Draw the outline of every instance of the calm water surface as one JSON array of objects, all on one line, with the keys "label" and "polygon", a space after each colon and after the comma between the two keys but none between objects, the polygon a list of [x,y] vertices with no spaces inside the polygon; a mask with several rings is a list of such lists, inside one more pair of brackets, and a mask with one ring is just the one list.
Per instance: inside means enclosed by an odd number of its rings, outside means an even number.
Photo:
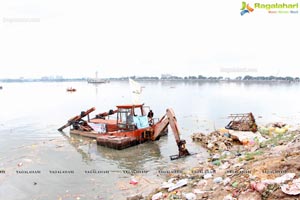
[{"label": "calm water surface", "polygon": [[[116,105],[131,103],[130,89],[128,82],[112,82],[108,84],[94,85],[83,82],[67,83],[2,83],[4,89],[0,91],[0,160],[0,199],[41,199],[56,199],[60,200],[71,199],[126,199],[127,196],[138,193],[146,194],[161,183],[166,176],[158,171],[162,171],[184,167],[191,168],[208,156],[205,150],[191,140],[190,135],[195,132],[203,132],[207,133],[217,128],[224,127],[228,122],[227,116],[232,113],[238,113],[253,112],[259,125],[277,121],[282,121],[299,127],[300,118],[299,95],[300,84],[264,84],[184,82],[141,82],[143,89],[143,102],[152,108],[156,118],[164,115],[166,108],[170,107],[174,109],[179,124],[182,137],[187,140],[188,150],[199,154],[171,162],[168,157],[177,153],[177,146],[170,130],[168,136],[162,137],[159,141],[146,143],[120,151],[110,149],[96,145],[95,141],[80,137],[70,136],[66,128],[62,134],[56,129],[65,124],[68,119],[92,107],[96,107],[94,114],[114,109]],[[131,174],[124,173],[124,170],[143,170],[148,172],[135,174],[135,178],[140,182],[136,185],[130,185]],[[54,174],[49,171],[65,170],[73,171],[73,174]],[[22,172],[28,170],[40,171],[40,174],[19,174],[15,171]],[[85,172],[93,169],[110,173],[89,174]],[[72,86],[78,90],[73,93],[66,92],[66,88]]]}]

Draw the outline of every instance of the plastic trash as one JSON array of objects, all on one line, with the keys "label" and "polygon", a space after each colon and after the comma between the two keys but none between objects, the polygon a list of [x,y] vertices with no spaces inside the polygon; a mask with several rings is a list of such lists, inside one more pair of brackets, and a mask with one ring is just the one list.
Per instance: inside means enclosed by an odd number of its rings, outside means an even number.
[{"label": "plastic trash", "polygon": [[224,136],[228,138],[230,138],[230,134],[228,133],[224,133]]},{"label": "plastic trash", "polygon": [[275,133],[280,134],[286,133],[288,129],[284,128],[275,128]]},{"label": "plastic trash", "polygon": [[250,183],[252,188],[253,186],[254,188],[257,192],[262,193],[265,191],[266,187],[267,186],[263,183],[259,182],[254,184],[252,183]]},{"label": "plastic trash", "polygon": [[293,184],[285,184],[281,186],[281,189],[283,193],[290,195],[299,195],[300,193],[300,178],[296,179],[294,179],[292,183]]},{"label": "plastic trash", "polygon": [[220,155],[219,154],[215,154],[214,156],[213,154],[212,160],[214,161],[215,160],[219,160],[220,159]]},{"label": "plastic trash", "polygon": [[200,180],[197,185],[201,187],[203,187],[207,185],[207,180]]},{"label": "plastic trash", "polygon": [[261,134],[265,135],[269,135],[270,132],[268,128],[261,126],[263,127],[259,127],[258,130]]},{"label": "plastic trash", "polygon": [[244,139],[243,138],[242,143],[244,146],[247,145],[248,145],[249,141],[248,139]]},{"label": "plastic trash", "polygon": [[138,185],[138,181],[133,177],[131,177],[130,184],[136,185],[137,183]]},{"label": "plastic trash", "polygon": [[187,185],[188,181],[188,179],[184,179],[180,180],[173,186],[168,189],[168,192],[172,191],[183,186]]},{"label": "plastic trash", "polygon": [[207,191],[202,191],[199,189],[195,189],[192,191],[196,194],[203,194]]},{"label": "plastic trash", "polygon": [[229,194],[222,199],[224,200],[233,200],[233,198],[231,194]]},{"label": "plastic trash", "polygon": [[212,181],[215,183],[221,183],[223,180],[223,178],[221,177],[217,177]]},{"label": "plastic trash", "polygon": [[214,144],[210,143],[207,145],[208,149],[210,149],[214,147]]},{"label": "plastic trash", "polygon": [[226,177],[223,181],[223,184],[224,186],[228,184],[231,180],[228,176],[227,179]]},{"label": "plastic trash", "polygon": [[219,167],[221,169],[226,169],[230,167],[230,163],[228,162],[226,162]]},{"label": "plastic trash", "polygon": [[238,182],[234,182],[233,184],[232,182],[232,187],[237,188],[238,184]]},{"label": "plastic trash", "polygon": [[197,198],[197,196],[193,193],[186,193],[188,194],[183,194],[186,199],[189,200],[196,200]]},{"label": "plastic trash", "polygon": [[204,179],[210,179],[214,176],[210,173],[208,173],[204,175]]},{"label": "plastic trash", "polygon": [[158,200],[162,198],[163,197],[163,193],[161,192],[154,194],[151,199],[154,200]]},{"label": "plastic trash", "polygon": [[285,182],[286,181],[292,180],[295,176],[295,173],[287,173],[280,177],[278,177],[272,180],[268,179],[267,180],[263,180],[262,183],[271,184],[281,184]]},{"label": "plastic trash", "polygon": [[163,182],[162,186],[161,187],[166,189],[174,186],[175,184],[173,182],[174,179],[173,178],[171,179],[167,182]]},{"label": "plastic trash", "polygon": [[220,166],[221,164],[220,160],[214,160],[212,163],[217,166]]},{"label": "plastic trash", "polygon": [[227,151],[223,151],[221,155],[224,156],[230,156],[231,154],[231,152]]}]

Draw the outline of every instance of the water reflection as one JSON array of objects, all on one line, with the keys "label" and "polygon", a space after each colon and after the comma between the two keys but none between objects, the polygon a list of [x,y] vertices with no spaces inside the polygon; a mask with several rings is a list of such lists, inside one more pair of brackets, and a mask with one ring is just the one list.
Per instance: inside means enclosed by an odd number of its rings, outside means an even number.
[{"label": "water reflection", "polygon": [[120,169],[140,170],[144,170],[144,165],[145,163],[153,161],[158,160],[162,157],[161,154],[160,149],[157,143],[153,142],[147,142],[142,144],[121,150],[113,150],[109,148],[97,145],[97,149],[98,151],[101,156],[102,157],[115,162]]},{"label": "water reflection", "polygon": [[88,164],[95,160],[100,159],[105,159],[109,162],[113,162],[117,165],[119,169],[142,170],[144,169],[144,164],[148,162],[155,161],[162,159],[162,155],[161,154],[159,145],[155,142],[148,142],[135,146],[121,150],[116,150],[98,145],[97,145],[96,141],[91,139],[76,135],[71,134],[70,136],[65,133],[61,134],[66,138],[70,145],[74,147],[74,149],[82,156],[82,161]]},{"label": "water reflection", "polygon": [[[65,138],[66,138],[70,145],[74,147],[74,148],[82,157],[82,161],[88,164],[88,163],[93,161],[92,157],[91,156],[92,149],[95,149],[95,143],[92,143],[92,140],[87,138],[82,137],[77,135],[67,135],[66,133],[62,132],[61,132],[64,137]],[[81,147],[84,145],[87,147],[88,151],[86,151]]]}]

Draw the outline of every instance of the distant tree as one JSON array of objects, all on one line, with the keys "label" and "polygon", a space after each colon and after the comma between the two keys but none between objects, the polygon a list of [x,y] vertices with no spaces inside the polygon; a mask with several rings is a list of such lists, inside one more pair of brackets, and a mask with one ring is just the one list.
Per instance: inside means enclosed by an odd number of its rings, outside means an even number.
[{"label": "distant tree", "polygon": [[287,81],[291,81],[290,82],[295,80],[293,79],[295,78],[293,78],[289,76],[285,77],[286,82]]},{"label": "distant tree", "polygon": [[209,77],[208,80],[217,80],[217,77]]},{"label": "distant tree", "polygon": [[277,77],[273,76],[268,77],[271,79],[269,80],[276,80],[276,78]]},{"label": "distant tree", "polygon": [[198,75],[198,79],[203,80],[207,79],[207,77],[200,75]]},{"label": "distant tree", "polygon": [[188,79],[193,80],[197,79],[197,77],[195,76],[189,76]]},{"label": "distant tree", "polygon": [[249,75],[247,75],[242,79],[245,80],[253,80],[253,77]]}]

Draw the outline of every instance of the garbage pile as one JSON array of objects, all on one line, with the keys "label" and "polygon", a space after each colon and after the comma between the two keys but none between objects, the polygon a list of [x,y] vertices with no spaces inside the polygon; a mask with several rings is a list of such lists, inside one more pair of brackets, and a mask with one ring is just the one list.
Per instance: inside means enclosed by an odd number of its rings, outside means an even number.
[{"label": "garbage pile", "polygon": [[263,135],[264,135],[264,137],[268,138],[274,135],[275,134],[283,134],[287,132],[291,127],[288,125],[284,123],[280,122],[275,122],[277,123],[271,123],[264,126],[259,127],[258,131]]},{"label": "garbage pile", "polygon": [[193,141],[199,142],[202,146],[213,152],[215,152],[221,150],[229,150],[233,145],[233,141],[231,137],[230,139],[229,131],[225,129],[220,129],[220,130],[209,133],[208,135],[203,133],[194,133],[192,136]]},{"label": "garbage pile", "polygon": [[[272,123],[258,128],[259,132],[242,134],[241,131],[234,131],[218,130],[206,135],[202,133],[197,133],[193,134],[192,138],[210,151],[210,157],[205,162],[201,162],[198,167],[184,170],[182,174],[177,174],[170,178],[165,182],[152,194],[147,199],[157,200],[162,199],[186,199],[191,200],[196,199],[245,200],[298,199],[300,198],[300,128],[294,128],[283,123]],[[268,133],[262,132],[268,128]],[[286,132],[281,130],[286,128]]]}]

